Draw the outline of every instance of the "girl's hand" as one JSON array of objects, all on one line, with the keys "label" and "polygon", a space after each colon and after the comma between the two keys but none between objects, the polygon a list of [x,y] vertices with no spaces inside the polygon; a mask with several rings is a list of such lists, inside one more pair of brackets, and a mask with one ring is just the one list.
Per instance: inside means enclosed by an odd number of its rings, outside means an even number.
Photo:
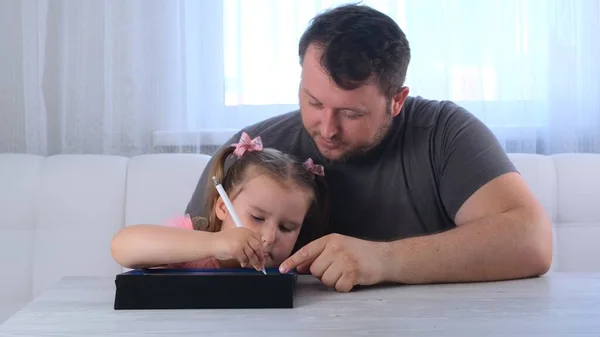
[{"label": "girl's hand", "polygon": [[224,230],[214,233],[215,237],[213,249],[215,258],[219,260],[225,260],[234,259],[238,261],[242,268],[252,265],[257,271],[261,271],[265,261],[263,253],[263,249],[260,235],[252,231],[245,228],[233,228]]}]

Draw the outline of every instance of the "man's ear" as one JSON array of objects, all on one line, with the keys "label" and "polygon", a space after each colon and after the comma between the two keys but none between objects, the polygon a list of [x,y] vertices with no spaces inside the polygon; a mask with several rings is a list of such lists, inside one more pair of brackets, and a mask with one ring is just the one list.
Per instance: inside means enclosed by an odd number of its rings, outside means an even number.
[{"label": "man's ear", "polygon": [[397,116],[400,112],[405,101],[409,93],[409,88],[407,87],[402,87],[402,89],[395,95],[392,98],[391,105],[392,103],[392,115],[393,117]]},{"label": "man's ear", "polygon": [[219,220],[224,221],[227,217],[228,214],[226,206],[221,197],[218,197],[218,198],[215,205],[215,211],[216,215]]}]

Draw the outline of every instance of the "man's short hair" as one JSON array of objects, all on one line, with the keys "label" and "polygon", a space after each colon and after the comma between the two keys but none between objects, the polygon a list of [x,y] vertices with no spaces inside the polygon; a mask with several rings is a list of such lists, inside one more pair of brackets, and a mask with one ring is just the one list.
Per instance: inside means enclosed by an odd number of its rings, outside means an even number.
[{"label": "man's short hair", "polygon": [[313,43],[322,50],[321,64],[338,87],[347,90],[351,90],[359,87],[371,80],[376,80],[381,91],[388,99],[397,94],[404,84],[410,57],[410,47],[405,35],[396,22],[383,13],[365,5],[349,4],[336,7],[321,13],[314,17],[300,39],[299,46],[300,65],[302,65],[307,48]]}]

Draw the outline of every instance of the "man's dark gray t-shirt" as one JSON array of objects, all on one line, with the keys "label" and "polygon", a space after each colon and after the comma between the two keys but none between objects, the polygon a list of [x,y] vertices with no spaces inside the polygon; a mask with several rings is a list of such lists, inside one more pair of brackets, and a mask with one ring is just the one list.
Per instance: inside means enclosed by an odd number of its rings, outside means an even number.
[{"label": "man's dark gray t-shirt", "polygon": [[[389,133],[379,145],[363,156],[353,158],[342,164],[330,164],[322,158],[309,135],[303,127],[299,111],[290,112],[255,124],[244,129],[252,138],[260,135],[265,147],[272,147],[296,156],[302,161],[310,157],[318,164],[323,164],[331,202],[329,232],[342,234],[375,241],[387,241],[439,232],[454,228],[454,218],[462,204],[478,189],[491,180],[507,172],[516,172],[515,168],[491,131],[478,119],[461,107],[451,102],[429,100],[418,97],[408,97],[400,113],[395,117]],[[206,216],[202,210],[211,160],[202,175],[186,211],[193,216]],[[239,141],[240,131],[223,146],[228,146]],[[306,244],[306,237],[302,234],[296,248]]]}]

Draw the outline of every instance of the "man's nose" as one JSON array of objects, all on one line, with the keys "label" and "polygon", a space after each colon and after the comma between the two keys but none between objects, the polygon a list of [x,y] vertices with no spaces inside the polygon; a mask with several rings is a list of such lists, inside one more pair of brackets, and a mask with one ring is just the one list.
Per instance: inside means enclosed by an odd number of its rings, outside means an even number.
[{"label": "man's nose", "polygon": [[334,109],[327,108],[323,111],[321,123],[320,133],[322,137],[329,140],[333,138],[337,135],[339,128],[338,122],[335,113]]}]

